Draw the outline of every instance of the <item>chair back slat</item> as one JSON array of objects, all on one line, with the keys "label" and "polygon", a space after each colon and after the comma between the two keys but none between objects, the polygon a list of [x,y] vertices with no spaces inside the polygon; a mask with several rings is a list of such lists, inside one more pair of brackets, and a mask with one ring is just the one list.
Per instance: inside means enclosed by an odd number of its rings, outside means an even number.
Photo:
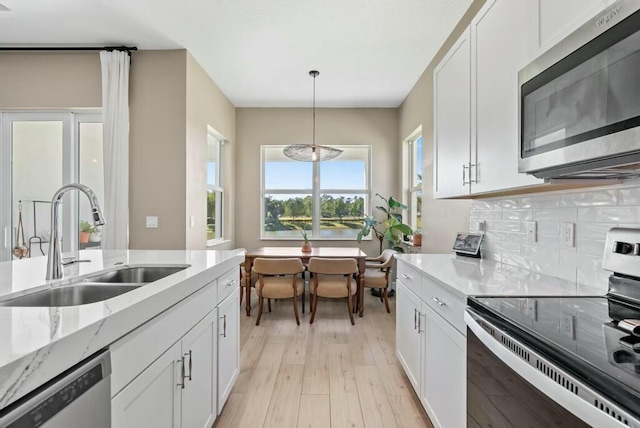
[{"label": "chair back slat", "polygon": [[341,258],[322,258],[312,257],[309,259],[308,270],[313,273],[323,274],[346,275],[356,273],[358,270],[357,264],[355,259],[349,258],[339,259]]},{"label": "chair back slat", "polygon": [[256,258],[253,264],[253,268],[256,273],[263,275],[289,275],[301,273],[305,270],[305,268],[302,262],[299,258],[280,258],[276,259],[262,258]]}]

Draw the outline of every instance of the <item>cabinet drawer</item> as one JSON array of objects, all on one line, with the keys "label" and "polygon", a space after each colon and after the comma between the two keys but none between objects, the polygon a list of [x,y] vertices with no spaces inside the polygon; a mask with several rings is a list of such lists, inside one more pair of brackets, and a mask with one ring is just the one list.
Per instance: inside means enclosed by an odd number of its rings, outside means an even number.
[{"label": "cabinet drawer", "polygon": [[234,267],[218,278],[218,296],[217,305],[221,302],[229,295],[234,291],[238,290],[240,277],[239,274],[239,267]]},{"label": "cabinet drawer", "polygon": [[415,294],[420,297],[421,291],[421,281],[422,275],[417,271],[413,269],[403,262],[399,262],[397,268],[398,269],[397,278],[408,288]]},{"label": "cabinet drawer", "polygon": [[422,300],[460,332],[466,336],[466,325],[464,321],[464,312],[466,305],[465,301],[461,299],[426,277],[422,278]]}]

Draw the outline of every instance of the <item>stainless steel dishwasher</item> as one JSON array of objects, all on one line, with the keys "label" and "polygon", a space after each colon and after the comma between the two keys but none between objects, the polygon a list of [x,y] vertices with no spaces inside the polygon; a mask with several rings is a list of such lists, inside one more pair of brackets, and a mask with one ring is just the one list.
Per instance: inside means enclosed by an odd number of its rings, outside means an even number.
[{"label": "stainless steel dishwasher", "polygon": [[0,412],[0,428],[33,428],[37,427],[50,428],[110,428],[111,422],[110,380],[111,368],[109,350],[99,353],[87,359],[11,405]]}]

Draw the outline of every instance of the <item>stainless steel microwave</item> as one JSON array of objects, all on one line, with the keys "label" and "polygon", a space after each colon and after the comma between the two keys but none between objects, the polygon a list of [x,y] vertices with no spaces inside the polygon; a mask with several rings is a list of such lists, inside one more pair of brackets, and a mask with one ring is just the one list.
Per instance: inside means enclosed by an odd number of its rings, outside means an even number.
[{"label": "stainless steel microwave", "polygon": [[640,0],[618,0],[519,72],[519,127],[520,133],[519,172],[529,173],[541,178],[620,178],[640,176]]}]

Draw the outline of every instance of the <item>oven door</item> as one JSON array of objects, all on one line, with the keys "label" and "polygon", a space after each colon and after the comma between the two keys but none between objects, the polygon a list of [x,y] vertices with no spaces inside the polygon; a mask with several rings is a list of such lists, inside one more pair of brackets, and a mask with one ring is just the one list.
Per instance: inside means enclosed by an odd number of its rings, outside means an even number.
[{"label": "oven door", "polygon": [[638,422],[629,415],[529,347],[512,336],[472,308],[467,308],[465,315],[467,330],[467,427],[514,426],[542,427],[557,426],[586,427],[639,427]]}]

